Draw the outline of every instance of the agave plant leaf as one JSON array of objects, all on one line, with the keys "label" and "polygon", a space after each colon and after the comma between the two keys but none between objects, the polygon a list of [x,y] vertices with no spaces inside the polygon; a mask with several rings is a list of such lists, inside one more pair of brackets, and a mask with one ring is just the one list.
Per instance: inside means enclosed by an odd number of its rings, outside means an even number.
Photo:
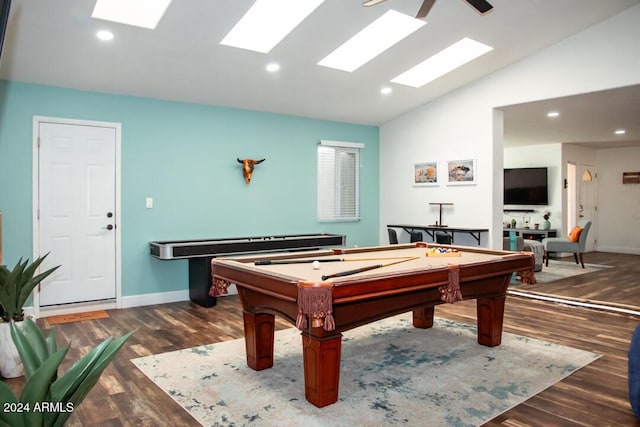
[{"label": "agave plant leaf", "polygon": [[33,351],[32,354],[36,355],[38,365],[42,364],[47,359],[55,352],[49,352],[49,348],[46,340],[41,330],[32,319],[27,317],[24,319],[22,332],[26,340],[30,345]]},{"label": "agave plant leaf", "polygon": [[[14,343],[22,360],[25,372],[25,379],[28,380],[31,375],[38,369],[43,362],[38,355],[27,335],[18,327],[14,321],[11,321],[10,327],[11,329],[11,335]],[[23,328],[37,328],[34,322],[27,318],[23,323]],[[30,337],[34,334],[30,332]]]},{"label": "agave plant leaf", "polygon": [[[69,348],[68,344],[56,352],[41,365],[31,376],[25,383],[20,399],[25,404],[29,404],[29,408],[34,408],[35,405],[50,400],[49,392],[51,383],[53,378],[56,374],[59,366],[64,358]],[[44,412],[32,410],[24,413],[25,424],[29,426],[43,426]]]},{"label": "agave plant leaf", "polygon": [[[106,344],[105,346],[99,345],[100,349],[93,354],[89,353],[71,367],[68,371],[52,384],[51,389],[51,397],[55,401],[73,402],[74,408],[78,406],[88,394],[99,379],[102,373],[126,342],[132,335],[135,331],[132,331],[116,339],[107,339],[101,344]],[[58,412],[50,414],[55,418],[53,426],[63,426],[66,421],[70,416],[71,412]],[[64,399],[57,398],[64,393]],[[84,359],[90,359],[86,363]],[[79,376],[78,372],[83,372]]]},{"label": "agave plant leaf", "polygon": [[18,303],[19,297],[19,288],[23,272],[28,261],[23,263],[21,257],[15,267],[9,273],[6,279],[6,287],[11,300],[7,302],[7,305],[2,304],[11,320],[16,314],[20,314],[21,308]]},{"label": "agave plant leaf", "polygon": [[56,327],[52,328],[50,334],[45,338],[41,330],[32,319],[27,317],[22,323],[23,327],[18,329],[12,321],[11,332],[12,338],[21,357],[25,371],[25,379],[28,379],[33,372],[48,358],[57,351],[57,345],[55,338]]},{"label": "agave plant leaf", "polygon": [[80,383],[88,376],[92,369],[99,359],[102,352],[106,349],[113,338],[109,337],[92,349],[83,357],[77,361],[51,385],[51,398],[55,401],[66,401],[73,393]]},{"label": "agave plant leaf", "polygon": [[[13,273],[4,266],[0,266],[0,303],[4,310],[4,319],[7,320],[11,319],[16,312],[15,303],[17,299],[17,293],[15,283],[16,282],[11,280]],[[14,270],[18,268],[20,264],[20,260],[14,269]]]},{"label": "agave plant leaf", "polygon": [[23,307],[27,299],[33,290],[39,283],[56,270],[59,266],[54,267],[42,273],[36,275],[35,273],[48,254],[39,258],[29,265],[28,259],[23,262],[21,257],[13,269],[9,270],[5,267],[0,268],[0,304],[4,307],[4,319],[22,320],[23,314]]},{"label": "agave plant leaf", "polygon": [[10,273],[8,269],[4,265],[0,265],[0,305],[4,306],[6,304],[13,299],[10,294],[10,290],[7,284],[7,279]]},{"label": "agave plant leaf", "polygon": [[[130,332],[117,339],[109,338],[94,348],[65,372],[63,376],[57,379],[57,371],[70,346],[68,345],[58,349],[55,337],[55,326],[46,338],[33,319],[27,318],[23,324],[24,331],[11,322],[11,334],[25,366],[25,371],[29,371],[19,401],[5,383],[0,382],[0,401],[7,402],[21,403],[33,408],[38,404],[49,402],[63,404],[65,408],[78,406],[98,381],[104,370],[134,332]],[[0,427],[45,426],[63,426],[73,411],[31,411],[23,413],[13,414],[0,413]],[[15,270],[20,271],[26,264],[20,263]]]},{"label": "agave plant leaf", "polygon": [[75,393],[80,384],[86,380],[89,376],[98,372],[98,378],[102,371],[115,356],[124,343],[129,339],[133,332],[130,332],[117,339],[108,338],[94,348],[81,359],[75,363],[62,375],[52,385],[52,398],[62,401],[67,399]]},{"label": "agave plant leaf", "polygon": [[50,355],[56,352],[58,347],[57,346],[56,338],[57,326],[53,326],[49,334],[46,338],[45,340],[47,348],[47,350],[49,354]]},{"label": "agave plant leaf", "polygon": [[[35,273],[41,264],[48,255],[48,253],[33,262],[32,264],[25,268],[23,273],[21,287],[16,290],[19,292],[17,304],[20,311],[21,311],[27,299],[37,285],[61,266],[59,265],[51,268],[44,272],[34,276]],[[25,265],[29,262],[27,261],[25,261]]]},{"label": "agave plant leaf", "polygon": [[[25,425],[22,414],[16,411],[6,411],[2,410],[4,411],[0,411],[0,426],[17,427],[21,427]],[[16,397],[12,391],[6,383],[0,380],[0,402],[8,404],[15,404],[19,402]]]}]

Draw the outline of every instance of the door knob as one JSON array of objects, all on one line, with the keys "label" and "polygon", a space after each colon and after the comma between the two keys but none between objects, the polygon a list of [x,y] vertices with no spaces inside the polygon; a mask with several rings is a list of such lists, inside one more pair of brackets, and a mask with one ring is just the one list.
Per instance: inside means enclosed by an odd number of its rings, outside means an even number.
[{"label": "door knob", "polygon": [[109,212],[105,215],[109,218],[113,217],[113,213],[111,212]]},{"label": "door knob", "polygon": [[111,230],[115,227],[111,224],[109,224],[105,227],[102,228],[109,230]]}]

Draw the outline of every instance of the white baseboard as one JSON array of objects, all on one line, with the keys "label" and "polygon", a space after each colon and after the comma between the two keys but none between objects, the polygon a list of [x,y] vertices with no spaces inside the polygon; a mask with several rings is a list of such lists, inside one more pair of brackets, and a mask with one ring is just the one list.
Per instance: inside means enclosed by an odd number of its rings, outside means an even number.
[{"label": "white baseboard", "polygon": [[628,247],[607,246],[597,245],[597,252],[605,252],[625,254],[640,255],[640,248]]},{"label": "white baseboard", "polygon": [[141,306],[170,303],[189,300],[189,290],[182,290],[180,291],[174,291],[168,292],[147,294],[128,296],[122,297],[122,303],[121,308],[129,308]]},{"label": "white baseboard", "polygon": [[[174,302],[189,301],[189,290],[176,291],[128,296],[122,297],[122,302],[121,307],[117,307],[115,303],[82,304],[70,306],[59,306],[48,308],[41,308],[39,317],[43,317],[61,314],[68,314],[105,309],[130,308],[142,306],[170,303]],[[33,306],[26,306],[24,309],[26,315],[34,317],[34,310]],[[235,285],[231,285],[228,290],[228,295],[238,294]]]},{"label": "white baseboard", "polygon": [[[122,300],[122,304],[121,308],[129,308],[150,305],[161,304],[184,301],[189,301],[189,290],[182,290],[180,291],[175,291],[160,293],[146,294],[123,297]],[[231,285],[228,290],[229,295],[238,294],[235,285]]]}]

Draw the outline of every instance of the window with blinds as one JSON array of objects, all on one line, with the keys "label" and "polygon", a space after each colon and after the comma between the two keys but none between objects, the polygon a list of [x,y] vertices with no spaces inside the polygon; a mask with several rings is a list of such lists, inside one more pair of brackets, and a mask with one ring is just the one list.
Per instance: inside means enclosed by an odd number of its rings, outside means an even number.
[{"label": "window with blinds", "polygon": [[356,221],[360,219],[359,193],[359,177],[360,151],[364,148],[364,144],[351,142],[329,141],[321,141],[317,149],[317,213],[318,221],[326,222],[333,221]]}]

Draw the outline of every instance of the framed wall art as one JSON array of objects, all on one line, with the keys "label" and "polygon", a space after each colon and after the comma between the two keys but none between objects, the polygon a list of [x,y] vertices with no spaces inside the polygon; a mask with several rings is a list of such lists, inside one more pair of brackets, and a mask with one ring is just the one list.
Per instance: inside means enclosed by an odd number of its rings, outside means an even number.
[{"label": "framed wall art", "polygon": [[466,159],[464,160],[453,160],[447,161],[447,167],[448,181],[447,185],[476,185],[476,163],[475,159]]},{"label": "framed wall art", "polygon": [[422,162],[413,164],[413,186],[438,186],[438,166],[437,162],[433,161],[434,162]]}]

